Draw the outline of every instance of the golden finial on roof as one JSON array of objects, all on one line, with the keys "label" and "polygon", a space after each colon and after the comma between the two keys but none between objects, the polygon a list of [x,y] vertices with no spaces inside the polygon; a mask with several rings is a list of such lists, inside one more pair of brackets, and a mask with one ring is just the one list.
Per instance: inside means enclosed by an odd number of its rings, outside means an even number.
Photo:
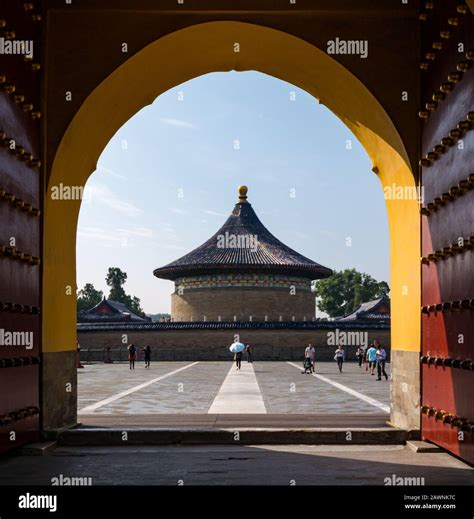
[{"label": "golden finial on roof", "polygon": [[247,194],[248,190],[247,186],[243,185],[242,185],[238,187],[239,197],[239,202],[245,202],[247,199]]}]

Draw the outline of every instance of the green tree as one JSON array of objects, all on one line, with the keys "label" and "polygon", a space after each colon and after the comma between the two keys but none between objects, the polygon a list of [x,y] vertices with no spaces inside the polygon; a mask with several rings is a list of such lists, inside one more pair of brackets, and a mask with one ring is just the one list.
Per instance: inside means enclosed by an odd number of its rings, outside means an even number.
[{"label": "green tree", "polygon": [[123,287],[127,279],[127,274],[117,267],[109,267],[106,279],[106,283],[110,288],[109,299],[113,301],[119,302],[124,304],[134,312],[143,316],[144,314],[140,304],[140,300],[138,297],[127,295]]},{"label": "green tree", "polygon": [[385,281],[380,282],[371,277],[369,274],[359,272],[354,269],[347,269],[337,272],[327,279],[317,280],[313,282],[313,290],[316,294],[319,309],[326,313],[331,317],[338,317],[351,313],[362,303],[388,294],[390,290],[389,286]]},{"label": "green tree", "polygon": [[119,268],[115,267],[109,267],[108,272],[106,278],[106,284],[110,287],[109,300],[115,301],[127,304],[127,297],[125,292],[123,286],[127,279],[127,274]]},{"label": "green tree", "polygon": [[98,304],[103,298],[103,292],[95,289],[92,283],[88,283],[84,285],[83,289],[79,290],[77,294],[77,313],[83,312],[92,308]]},{"label": "green tree", "polygon": [[139,315],[145,316],[143,309],[141,307],[140,300],[138,297],[134,296],[133,297],[127,296],[127,298],[130,298],[130,302],[127,306],[132,310]]}]

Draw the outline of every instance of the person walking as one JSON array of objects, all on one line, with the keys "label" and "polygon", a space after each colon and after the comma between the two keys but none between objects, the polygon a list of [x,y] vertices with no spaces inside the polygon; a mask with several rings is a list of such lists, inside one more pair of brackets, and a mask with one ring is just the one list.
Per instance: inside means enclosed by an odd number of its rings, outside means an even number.
[{"label": "person walking", "polygon": [[145,367],[145,368],[149,368],[150,367],[151,355],[151,349],[149,345],[148,345],[143,348],[144,355]]},{"label": "person walking", "polygon": [[364,358],[363,360],[365,368],[365,371],[368,372],[369,368],[368,358],[367,354],[368,348],[364,348]]},{"label": "person walking", "polygon": [[338,368],[339,368],[339,372],[342,373],[342,369],[345,356],[345,352],[343,348],[340,345],[335,352],[335,357],[334,357],[337,362]]},{"label": "person walking", "polygon": [[380,381],[381,379],[382,373],[387,381],[388,380],[388,376],[385,371],[385,367],[386,359],[387,355],[385,350],[382,345],[379,345],[376,351],[377,365],[377,378],[376,380]]},{"label": "person walking", "polygon": [[377,362],[377,358],[376,354],[378,346],[378,345],[377,341],[373,341],[370,347],[367,352],[367,359],[371,375],[374,375]]},{"label": "person walking", "polygon": [[81,349],[80,344],[78,340],[76,340],[77,356],[77,368],[84,368],[84,367],[81,362],[80,355],[80,351]]},{"label": "person walking", "polygon": [[356,356],[358,360],[358,363],[360,369],[361,367],[365,357],[365,349],[363,346],[359,346],[356,352]]},{"label": "person walking", "polygon": [[236,364],[236,370],[239,371],[241,370],[242,353],[243,352],[237,352],[234,357]]},{"label": "person walking", "polygon": [[130,344],[128,347],[128,357],[130,368],[128,369],[135,369],[135,363],[137,352],[137,350],[134,344]]},{"label": "person walking", "polygon": [[247,356],[247,361],[248,363],[252,363],[252,349],[249,343],[248,345],[247,343],[245,351]]},{"label": "person walking", "polygon": [[312,371],[314,374],[315,370],[315,357],[316,351],[314,346],[311,343],[306,347],[305,352],[305,359],[308,358],[310,359],[312,367]]}]

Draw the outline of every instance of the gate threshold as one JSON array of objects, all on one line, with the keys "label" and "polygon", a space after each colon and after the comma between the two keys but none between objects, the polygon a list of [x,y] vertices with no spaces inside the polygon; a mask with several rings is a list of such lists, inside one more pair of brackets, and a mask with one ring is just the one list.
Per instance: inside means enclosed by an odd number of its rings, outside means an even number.
[{"label": "gate threshold", "polygon": [[415,439],[411,432],[393,427],[387,423],[388,415],[384,414],[306,415],[294,414],[222,414],[194,414],[180,415],[176,414],[146,415],[101,415],[81,415],[81,424],[60,434],[58,440],[61,445],[76,446],[116,446],[133,445],[208,444],[259,445],[268,444],[338,444],[342,445],[361,444],[405,444],[408,439]]}]

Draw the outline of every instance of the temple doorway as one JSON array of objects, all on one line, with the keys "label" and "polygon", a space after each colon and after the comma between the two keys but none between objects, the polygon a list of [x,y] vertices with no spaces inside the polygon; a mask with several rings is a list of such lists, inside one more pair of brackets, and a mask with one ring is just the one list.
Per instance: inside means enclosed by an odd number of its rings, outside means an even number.
[{"label": "temple doorway", "polygon": [[[389,286],[389,235],[384,191],[365,151],[351,131],[315,98],[297,86],[257,72],[229,72],[204,75],[168,90],[121,127],[106,146],[85,188],[77,232],[78,336],[84,368],[78,370],[78,410],[81,423],[93,425],[196,423],[211,420],[240,420],[247,424],[364,424],[375,428],[386,427],[390,411],[390,297],[379,290]],[[363,282],[375,285],[357,300],[337,302],[329,294],[319,298],[318,281],[341,273],[340,293],[350,286],[341,275],[368,274]],[[375,339],[385,347],[388,375],[378,378],[358,356],[361,349],[367,351]],[[241,369],[237,369],[230,345],[241,340],[244,345]],[[314,369],[304,373],[305,350],[313,344]],[[339,345],[344,349],[345,363],[341,374],[333,357]],[[128,359],[132,343],[137,359],[131,371]],[[152,360],[149,369],[145,363],[146,355]]]}]

